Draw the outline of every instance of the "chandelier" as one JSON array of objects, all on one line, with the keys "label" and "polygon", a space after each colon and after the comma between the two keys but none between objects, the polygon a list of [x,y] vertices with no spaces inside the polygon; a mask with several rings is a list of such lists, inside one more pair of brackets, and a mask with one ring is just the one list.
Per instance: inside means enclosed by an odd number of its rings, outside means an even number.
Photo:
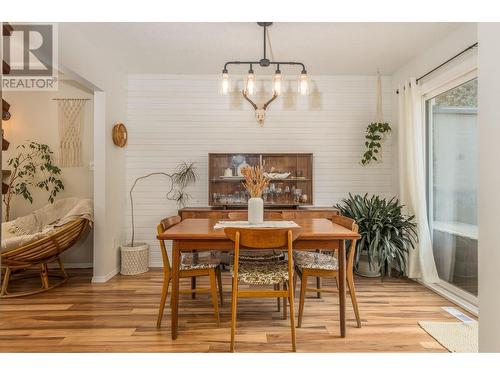
[{"label": "chandelier", "polygon": [[[267,27],[273,24],[270,22],[256,22],[259,26],[263,27],[263,58],[257,61],[230,61],[225,63],[222,71],[221,94],[226,95],[231,91],[231,85],[228,67],[230,65],[249,65],[248,73],[244,82],[242,93],[244,97],[254,108],[257,121],[263,127],[265,116],[265,111],[268,105],[280,95],[282,90],[283,77],[279,67],[285,65],[297,66],[301,67],[301,70],[298,82],[298,93],[306,96],[309,92],[309,85],[307,72],[304,64],[300,62],[270,61],[267,57],[266,43],[268,36]],[[252,101],[249,97],[255,93],[256,77],[253,68],[254,64],[264,68],[271,67],[275,67],[275,72],[272,81],[272,89],[273,95],[267,102],[260,107]]]}]

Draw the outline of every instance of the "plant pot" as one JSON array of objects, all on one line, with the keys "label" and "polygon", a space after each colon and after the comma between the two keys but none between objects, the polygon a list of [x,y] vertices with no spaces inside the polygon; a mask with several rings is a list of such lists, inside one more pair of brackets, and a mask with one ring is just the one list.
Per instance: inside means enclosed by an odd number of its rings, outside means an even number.
[{"label": "plant pot", "polygon": [[259,224],[263,223],[264,217],[264,206],[263,199],[261,198],[250,198],[248,201],[248,220],[249,224]]},{"label": "plant pot", "polygon": [[358,264],[357,263],[356,274],[365,277],[380,277],[381,275],[379,271],[379,264],[378,259],[374,258],[371,264],[371,268],[369,262],[368,253],[365,251],[361,251]]},{"label": "plant pot", "polygon": [[149,270],[149,245],[145,243],[137,243],[133,246],[125,245],[121,247],[121,269],[120,273],[123,275],[135,275],[144,273]]}]

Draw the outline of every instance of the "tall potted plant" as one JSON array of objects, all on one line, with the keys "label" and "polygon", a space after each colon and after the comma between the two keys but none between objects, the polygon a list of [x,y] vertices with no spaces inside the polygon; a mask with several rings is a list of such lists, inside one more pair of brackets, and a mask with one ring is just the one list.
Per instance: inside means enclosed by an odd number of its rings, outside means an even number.
[{"label": "tall potted plant", "polygon": [[138,182],[153,176],[160,175],[168,178],[169,187],[165,197],[169,200],[176,201],[179,207],[184,206],[190,198],[190,195],[184,191],[188,186],[195,183],[197,179],[197,169],[194,163],[187,163],[183,162],[177,166],[173,173],[159,172],[150,173],[136,178],[129,192],[131,208],[131,239],[130,243],[121,247],[122,261],[121,273],[125,275],[132,275],[142,273],[148,271],[148,263],[149,245],[145,243],[137,243],[135,240],[135,225],[133,192]]},{"label": "tall potted plant", "polygon": [[31,204],[33,203],[32,188],[38,188],[48,192],[48,202],[53,203],[56,196],[64,187],[62,180],[60,179],[61,169],[55,165],[52,151],[48,145],[39,143],[32,141],[17,146],[18,154],[8,160],[7,164],[11,171],[8,183],[9,188],[7,193],[3,197],[3,202],[5,206],[5,221],[9,221],[10,217],[11,201],[14,195],[20,196]]},{"label": "tall potted plant", "polygon": [[394,197],[387,201],[375,195],[370,197],[366,194],[362,196],[349,194],[349,198],[343,200],[337,207],[343,215],[354,219],[358,224],[361,238],[356,245],[356,269],[358,274],[369,277],[380,276],[390,276],[393,269],[403,275],[406,271],[406,266],[408,251],[414,246],[418,239],[414,217],[402,214],[403,205]]}]

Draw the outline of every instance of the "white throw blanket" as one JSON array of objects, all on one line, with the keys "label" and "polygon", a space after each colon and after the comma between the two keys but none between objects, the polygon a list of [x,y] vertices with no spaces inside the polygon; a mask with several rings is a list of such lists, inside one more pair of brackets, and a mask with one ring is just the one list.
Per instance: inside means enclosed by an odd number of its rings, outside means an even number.
[{"label": "white throw blanket", "polygon": [[50,232],[72,221],[82,218],[93,222],[93,204],[91,199],[71,198],[65,198],[43,207],[30,214],[2,224],[2,238],[1,249],[3,251],[18,247],[37,240],[42,237],[50,235]]}]

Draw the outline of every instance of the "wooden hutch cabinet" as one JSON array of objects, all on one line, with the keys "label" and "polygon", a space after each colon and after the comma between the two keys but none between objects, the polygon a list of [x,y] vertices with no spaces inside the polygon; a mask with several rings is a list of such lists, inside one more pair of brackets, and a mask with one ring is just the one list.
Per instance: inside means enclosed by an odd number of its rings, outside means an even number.
[{"label": "wooden hutch cabinet", "polygon": [[246,207],[249,196],[242,184],[243,180],[240,169],[246,166],[262,166],[270,179],[269,185],[263,193],[264,206],[268,208],[278,207],[287,208],[296,208],[300,206],[311,206],[313,202],[313,155],[308,153],[212,153],[209,156],[209,205],[226,208],[241,208]]},{"label": "wooden hutch cabinet", "polygon": [[243,178],[238,175],[238,170],[247,164],[251,166],[262,165],[265,171],[272,174],[270,183],[263,196],[265,204],[264,218],[271,213],[281,213],[284,219],[291,220],[298,218],[329,218],[340,213],[334,207],[313,207],[313,155],[308,153],[213,153],[209,155],[209,207],[188,207],[178,210],[182,220],[192,218],[207,218],[219,220],[228,219],[231,212],[246,210],[248,197],[242,184]]}]

